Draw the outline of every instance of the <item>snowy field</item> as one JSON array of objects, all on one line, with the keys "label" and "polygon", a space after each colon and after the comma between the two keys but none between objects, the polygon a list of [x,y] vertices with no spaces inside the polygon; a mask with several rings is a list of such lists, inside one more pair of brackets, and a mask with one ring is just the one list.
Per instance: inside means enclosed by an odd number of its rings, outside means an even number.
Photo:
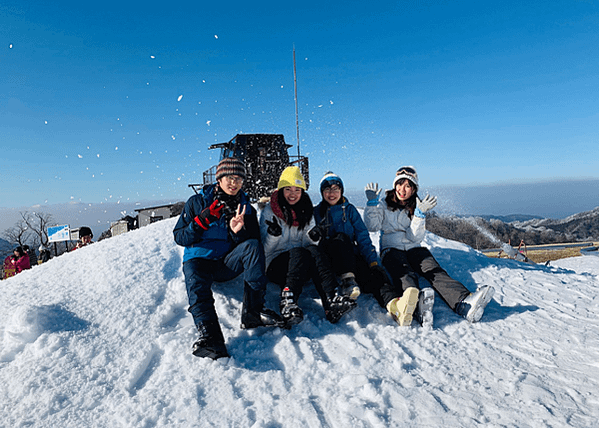
[{"label": "snowy field", "polygon": [[[438,297],[434,305],[434,329],[399,328],[368,294],[359,298],[359,307],[334,325],[326,321],[312,286],[299,299],[307,318],[291,330],[258,329],[246,331],[239,328],[243,282],[236,280],[215,286],[217,308],[231,358],[214,361],[191,356],[191,345],[196,337],[187,303],[181,264],[183,249],[174,244],[172,232],[176,219],[167,220],[62,256],[0,283],[0,427],[377,427],[596,427],[599,416],[599,302],[598,295],[599,257],[588,256],[561,260],[546,268],[504,259],[491,259],[464,245],[428,234],[425,241],[442,266],[471,290],[486,283],[497,290],[480,323],[471,325],[453,313]],[[270,308],[278,308],[277,289],[271,283],[267,297]]]}]

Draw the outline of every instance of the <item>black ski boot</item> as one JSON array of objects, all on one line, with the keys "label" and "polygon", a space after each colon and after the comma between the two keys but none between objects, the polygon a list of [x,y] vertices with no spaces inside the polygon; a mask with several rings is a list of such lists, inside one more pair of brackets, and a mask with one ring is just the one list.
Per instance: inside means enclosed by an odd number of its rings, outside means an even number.
[{"label": "black ski boot", "polygon": [[241,318],[241,329],[249,329],[258,327],[267,326],[286,328],[287,326],[284,320],[272,310],[264,308],[264,291],[257,291],[253,289],[246,283],[244,289],[244,294]]},{"label": "black ski boot", "polygon": [[202,357],[211,358],[215,360],[222,357],[229,357],[225,344],[225,341],[218,320],[214,321],[209,321],[201,322],[196,326],[199,333],[199,339],[193,344],[192,353],[198,357]]},{"label": "black ski boot", "polygon": [[296,302],[294,296],[293,292],[288,288],[290,287],[285,287],[281,293],[280,312],[283,319],[286,322],[288,326],[294,325],[300,323],[303,319],[303,312]]},{"label": "black ski boot", "polygon": [[354,273],[349,272],[341,276],[341,283],[339,287],[339,294],[344,295],[350,297],[353,301],[357,300],[361,292],[359,285],[356,281]]},{"label": "black ski boot", "polygon": [[327,304],[328,308],[325,309],[325,313],[326,319],[332,323],[337,323],[341,318],[345,314],[349,312],[354,309],[358,304],[348,296],[344,296],[336,295],[328,300]]}]

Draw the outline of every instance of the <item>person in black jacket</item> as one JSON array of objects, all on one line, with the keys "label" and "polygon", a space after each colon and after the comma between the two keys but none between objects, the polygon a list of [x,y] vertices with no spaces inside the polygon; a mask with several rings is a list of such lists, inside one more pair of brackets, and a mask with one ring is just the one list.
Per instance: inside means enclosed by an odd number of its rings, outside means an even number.
[{"label": "person in black jacket", "polygon": [[225,158],[217,165],[216,184],[205,186],[200,193],[189,198],[173,231],[176,244],[184,246],[183,269],[189,301],[189,309],[199,333],[199,339],[193,344],[193,354],[199,357],[218,358],[229,357],[214,305],[212,290],[213,281],[222,282],[230,280],[244,272],[244,293],[241,320],[241,328],[253,328],[261,326],[272,326],[285,327],[285,323],[279,315],[264,306],[267,278],[265,274],[265,261],[256,212],[250,203],[248,196],[241,190],[246,176],[245,167],[241,160],[234,158]]},{"label": "person in black jacket", "polygon": [[38,258],[34,249],[32,249],[27,245],[23,245],[22,247],[23,249],[27,254],[29,258],[31,267],[38,265]]},{"label": "person in black jacket", "polygon": [[51,257],[51,253],[49,249],[43,245],[40,245],[39,250],[38,248],[39,254],[38,262],[44,263],[48,261]]}]

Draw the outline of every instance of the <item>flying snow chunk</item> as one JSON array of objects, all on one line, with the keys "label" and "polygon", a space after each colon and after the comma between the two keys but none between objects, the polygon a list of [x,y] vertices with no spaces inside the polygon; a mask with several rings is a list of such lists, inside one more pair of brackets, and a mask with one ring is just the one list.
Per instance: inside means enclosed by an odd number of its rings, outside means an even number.
[{"label": "flying snow chunk", "polygon": [[151,59],[155,59],[155,56],[153,55],[150,56]]},{"label": "flying snow chunk", "polygon": [[78,156],[80,159],[84,157],[83,156],[79,154],[78,155]]},{"label": "flying snow chunk", "polygon": [[180,95],[177,100],[178,102],[182,100],[181,99],[183,98],[183,95]]},{"label": "flying snow chunk", "polygon": [[218,35],[214,35],[215,39],[218,39]]},{"label": "flying snow chunk", "polygon": [[13,48],[13,44],[11,44],[13,43],[9,44],[9,49],[12,49]]},{"label": "flying snow chunk", "polygon": [[48,122],[46,121],[44,121],[47,126]]},{"label": "flying snow chunk", "polygon": [[211,122],[209,119],[206,123],[209,127],[211,123]]},{"label": "flying snow chunk", "polygon": [[176,139],[174,135],[171,136],[172,140],[175,140]]}]

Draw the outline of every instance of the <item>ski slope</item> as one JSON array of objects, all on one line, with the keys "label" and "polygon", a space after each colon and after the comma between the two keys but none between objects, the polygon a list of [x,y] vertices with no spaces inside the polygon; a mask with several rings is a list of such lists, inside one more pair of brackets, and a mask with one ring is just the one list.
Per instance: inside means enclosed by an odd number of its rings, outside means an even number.
[{"label": "ski slope", "polygon": [[[438,297],[434,306],[434,329],[399,328],[368,294],[360,296],[358,308],[334,325],[325,320],[314,287],[307,287],[299,302],[306,319],[291,330],[239,329],[242,288],[241,279],[214,286],[216,303],[231,358],[214,361],[193,357],[190,351],[196,335],[188,307],[181,265],[183,249],[172,241],[173,218],[66,254],[0,283],[0,427],[271,427],[591,427],[599,416],[599,347],[598,294],[599,257],[586,256],[558,261],[549,266],[534,266],[507,259],[491,259],[465,245],[428,234],[424,242],[447,271],[473,291],[480,284],[490,284],[497,290],[480,323],[472,325],[455,315]],[[278,290],[270,283],[267,298],[269,307],[278,308]]]}]

